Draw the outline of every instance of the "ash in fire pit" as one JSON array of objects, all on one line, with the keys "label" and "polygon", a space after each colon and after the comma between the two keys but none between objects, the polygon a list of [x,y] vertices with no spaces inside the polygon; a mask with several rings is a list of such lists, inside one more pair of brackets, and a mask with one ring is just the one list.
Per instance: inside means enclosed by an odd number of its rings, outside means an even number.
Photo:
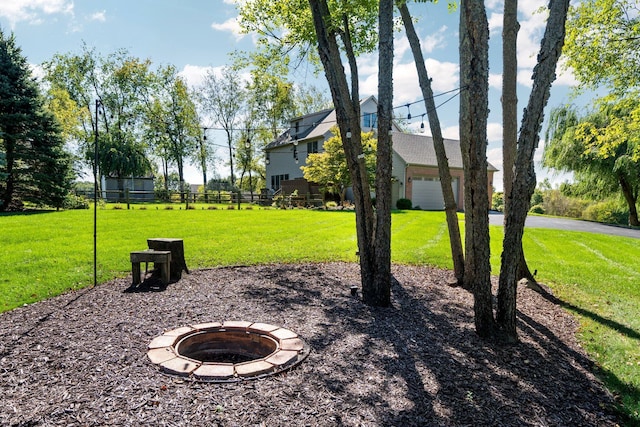
[{"label": "ash in fire pit", "polygon": [[309,347],[295,332],[269,324],[238,321],[229,321],[222,323],[214,322],[183,327],[169,331],[151,341],[147,355],[152,363],[159,364],[163,372],[173,375],[188,377],[198,381],[225,382],[254,378],[275,374],[291,368],[304,360],[309,352]]}]

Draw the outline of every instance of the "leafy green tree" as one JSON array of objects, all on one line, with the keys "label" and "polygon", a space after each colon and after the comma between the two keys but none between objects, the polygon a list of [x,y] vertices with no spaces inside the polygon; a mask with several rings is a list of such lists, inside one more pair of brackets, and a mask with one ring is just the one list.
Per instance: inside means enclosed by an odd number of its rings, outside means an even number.
[{"label": "leafy green tree", "polygon": [[[51,105],[61,105],[53,109],[65,126],[65,132],[78,147],[82,159],[90,166],[94,166],[95,132],[97,128],[99,137],[99,175],[116,177],[122,193],[125,177],[133,175],[144,175],[152,169],[147,156],[148,147],[142,137],[143,122],[145,107],[143,103],[145,93],[150,83],[150,61],[133,57],[125,50],[119,50],[104,57],[97,54],[85,45],[81,54],[59,54],[54,56],[52,60],[45,63],[45,79],[49,84],[49,97]],[[96,124],[95,108],[98,104],[100,113]],[[75,130],[73,116],[74,111],[75,112]]]},{"label": "leafy green tree", "polygon": [[234,187],[236,178],[234,171],[234,157],[233,153],[236,134],[239,129],[242,122],[245,111],[247,93],[238,72],[231,68],[225,67],[219,77],[212,71],[207,73],[204,84],[201,89],[201,102],[204,111],[212,117],[213,123],[223,129],[226,135],[229,159],[231,183]]},{"label": "leafy green tree", "polygon": [[65,198],[71,187],[72,180],[71,157],[64,149],[61,129],[52,113],[45,108],[43,99],[25,58],[12,35],[7,38],[0,29],[0,211],[19,209],[24,202],[57,207],[62,207]]},{"label": "leafy green tree", "polygon": [[637,92],[622,98],[610,96],[598,100],[594,111],[581,117],[573,108],[563,107],[553,110],[546,136],[546,144],[544,154],[545,165],[561,170],[576,172],[576,179],[587,180],[596,188],[611,188],[615,184],[623,196],[629,208],[629,225],[639,226],[637,206],[640,189],[640,103]]},{"label": "leafy green tree", "polygon": [[178,176],[184,191],[184,174],[185,162],[189,159],[203,168],[203,186],[206,182],[206,160],[209,155],[206,146],[201,146],[198,151],[198,143],[202,136],[194,95],[192,94],[183,78],[179,76],[175,67],[170,65],[158,70],[152,78],[150,85],[149,95],[152,101],[148,103],[149,107],[146,112],[148,130],[147,134],[154,135],[151,139],[156,145],[155,152],[162,155],[164,174],[167,175],[168,165],[173,163],[177,168]]},{"label": "leafy green tree", "polygon": [[627,92],[629,87],[640,87],[640,58],[637,53],[640,49],[640,8],[637,0],[583,0],[571,7],[568,18],[566,42],[563,53],[567,59],[566,66],[571,67],[583,88],[596,89],[603,85],[623,94]]},{"label": "leafy green tree", "polygon": [[[318,184],[323,191],[339,195],[341,203],[345,201],[346,191],[352,184],[350,175],[338,128],[334,127],[331,132],[335,135],[323,143],[323,152],[309,154],[306,161],[306,166],[301,167],[305,180]],[[364,159],[368,173],[369,182],[373,185],[375,178],[377,142],[372,132],[362,134],[362,139]]]}]

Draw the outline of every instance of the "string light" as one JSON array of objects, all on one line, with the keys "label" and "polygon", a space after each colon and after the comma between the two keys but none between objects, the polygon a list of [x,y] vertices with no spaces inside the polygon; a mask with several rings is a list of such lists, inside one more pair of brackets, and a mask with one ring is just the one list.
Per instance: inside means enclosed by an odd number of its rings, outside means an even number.
[{"label": "string light", "polygon": [[[437,109],[444,105],[459,95],[461,91],[467,89],[465,85],[464,87],[460,87],[447,91],[433,95],[431,98],[432,99],[452,93],[454,93],[451,97],[435,107]],[[392,108],[394,110],[401,108],[406,108],[410,109],[411,105],[424,103],[425,98],[412,102],[403,104]],[[237,128],[233,130],[249,132],[250,131],[271,131],[271,128]],[[318,121],[307,125],[298,124],[300,133],[306,128],[312,128],[318,125]],[[220,127],[221,128],[213,127],[207,127],[206,130],[222,131],[226,131],[227,129]],[[337,120],[323,122],[326,123],[337,123]],[[410,111],[406,119],[410,120],[412,116],[411,116]],[[283,132],[291,128],[280,128]],[[368,113],[364,113],[359,117],[361,118]],[[422,116],[423,116],[428,113],[423,113]]]}]

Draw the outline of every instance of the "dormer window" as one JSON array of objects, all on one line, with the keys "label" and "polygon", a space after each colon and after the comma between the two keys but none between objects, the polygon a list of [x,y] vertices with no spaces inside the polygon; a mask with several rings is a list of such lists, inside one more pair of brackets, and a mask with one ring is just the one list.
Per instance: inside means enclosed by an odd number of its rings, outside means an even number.
[{"label": "dormer window", "polygon": [[377,126],[377,113],[364,113],[363,118],[363,127],[366,128],[376,128]]}]

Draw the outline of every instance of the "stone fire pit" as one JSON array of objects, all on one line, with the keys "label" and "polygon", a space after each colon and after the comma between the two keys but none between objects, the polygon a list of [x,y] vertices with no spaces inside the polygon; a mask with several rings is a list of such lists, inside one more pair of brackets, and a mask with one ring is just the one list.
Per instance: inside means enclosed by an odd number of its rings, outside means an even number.
[{"label": "stone fire pit", "polygon": [[197,324],[168,331],[152,340],[149,345],[147,355],[151,362],[158,365],[164,373],[206,382],[230,382],[256,378],[279,373],[301,363],[309,353],[309,346],[294,332],[274,325],[241,321],[226,321]]}]

